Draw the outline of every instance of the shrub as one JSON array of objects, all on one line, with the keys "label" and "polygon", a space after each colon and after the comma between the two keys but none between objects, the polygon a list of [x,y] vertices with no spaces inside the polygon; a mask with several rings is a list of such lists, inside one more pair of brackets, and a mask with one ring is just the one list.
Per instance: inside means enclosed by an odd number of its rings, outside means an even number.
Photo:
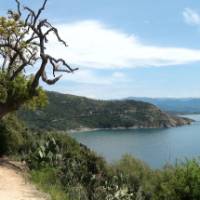
[{"label": "shrub", "polygon": [[69,199],[68,195],[64,192],[63,186],[61,184],[57,175],[57,170],[49,167],[47,168],[43,168],[39,170],[32,170],[31,173],[31,180],[41,189],[46,192],[50,194],[52,200],[69,200]]},{"label": "shrub", "polygon": [[62,161],[62,157],[61,148],[53,136],[53,135],[46,133],[42,134],[38,134],[30,135],[29,136],[24,146],[23,151],[25,156],[24,158],[29,166],[30,169],[37,169],[48,166],[49,167],[54,167],[59,166],[61,161]]},{"label": "shrub", "polygon": [[184,162],[176,164],[176,166],[169,166],[164,169],[162,169],[157,177],[157,179],[154,183],[156,187],[155,191],[154,192],[154,198],[157,200],[161,199],[166,200],[168,199],[173,200],[196,200],[200,199],[200,162],[197,160],[187,160]]},{"label": "shrub", "polygon": [[23,124],[17,119],[15,115],[9,115],[0,120],[0,155],[5,155],[17,154],[20,150],[25,142],[25,135],[27,134],[27,130]]}]

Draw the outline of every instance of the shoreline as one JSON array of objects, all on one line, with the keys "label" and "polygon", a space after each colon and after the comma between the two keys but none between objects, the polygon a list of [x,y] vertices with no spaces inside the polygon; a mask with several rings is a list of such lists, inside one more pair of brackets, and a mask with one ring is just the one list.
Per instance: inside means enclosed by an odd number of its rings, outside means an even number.
[{"label": "shoreline", "polygon": [[183,126],[187,126],[191,125],[191,124],[196,121],[192,120],[194,121],[189,122],[191,123],[174,126],[164,127],[145,127],[135,126],[127,128],[126,127],[122,127],[108,128],[89,128],[85,127],[77,129],[74,129],[68,130],[66,131],[70,134],[79,133],[91,132],[96,131],[110,131],[114,130],[112,131],[119,130],[129,130],[144,129],[162,129],[175,128]]}]

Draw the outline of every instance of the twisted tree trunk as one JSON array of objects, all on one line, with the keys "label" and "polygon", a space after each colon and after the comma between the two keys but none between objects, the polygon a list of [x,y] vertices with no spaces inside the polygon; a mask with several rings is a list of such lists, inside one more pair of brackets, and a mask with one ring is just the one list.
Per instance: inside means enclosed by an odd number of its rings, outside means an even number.
[{"label": "twisted tree trunk", "polygon": [[6,107],[4,106],[6,105],[0,104],[0,119],[2,119],[8,112]]},{"label": "twisted tree trunk", "polygon": [[13,107],[6,104],[4,104],[0,103],[0,120],[6,115],[11,112],[15,111],[16,109]]}]

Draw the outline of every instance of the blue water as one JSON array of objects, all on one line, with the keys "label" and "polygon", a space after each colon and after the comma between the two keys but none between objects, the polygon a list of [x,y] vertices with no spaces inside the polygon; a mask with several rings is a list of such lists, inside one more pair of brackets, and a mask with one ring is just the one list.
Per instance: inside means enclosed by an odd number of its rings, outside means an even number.
[{"label": "blue water", "polygon": [[73,134],[73,137],[78,141],[84,144],[99,154],[103,156],[110,162],[120,159],[123,154],[129,154],[144,161],[154,168],[158,168],[163,166],[167,163],[175,163],[177,159],[179,160],[187,158],[197,158],[200,154],[200,115],[189,115],[185,116],[197,120],[191,125],[174,128],[162,129],[146,129],[124,130],[95,131],[91,132],[77,133]]}]

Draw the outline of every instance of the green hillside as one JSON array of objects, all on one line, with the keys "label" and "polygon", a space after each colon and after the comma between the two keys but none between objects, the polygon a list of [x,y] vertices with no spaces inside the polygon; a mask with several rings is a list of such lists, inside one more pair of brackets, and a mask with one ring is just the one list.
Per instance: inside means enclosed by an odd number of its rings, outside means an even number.
[{"label": "green hillside", "polygon": [[154,127],[152,128],[165,127],[171,127],[190,123],[191,121],[187,119],[180,118],[163,113],[160,109],[155,106],[151,104],[138,101],[130,100],[116,101],[108,101],[88,99],[88,98],[62,94],[53,92],[48,92],[49,104],[43,109],[37,110],[34,112],[21,110],[19,113],[20,117],[32,128],[51,129],[62,130],[92,128],[147,128]]}]

